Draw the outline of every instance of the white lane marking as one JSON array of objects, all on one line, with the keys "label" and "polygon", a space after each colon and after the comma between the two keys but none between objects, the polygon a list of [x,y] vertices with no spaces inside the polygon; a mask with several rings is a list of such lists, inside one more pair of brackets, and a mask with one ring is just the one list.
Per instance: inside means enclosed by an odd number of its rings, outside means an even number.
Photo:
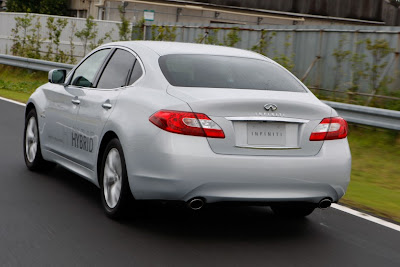
[{"label": "white lane marking", "polygon": [[16,101],[1,97],[0,96],[0,100],[1,100],[12,103],[22,106],[26,106],[26,104]]},{"label": "white lane marking", "polygon": [[397,225],[393,223],[388,222],[384,220],[377,218],[359,211],[354,210],[350,208],[340,205],[336,204],[332,204],[331,207],[347,213],[364,219],[378,224],[392,229],[398,231],[400,231],[400,225]]},{"label": "white lane marking", "polygon": [[[372,216],[352,209],[347,207],[336,204],[332,204],[331,207],[347,213],[364,219],[392,229],[398,231],[400,231],[400,226],[383,220]],[[23,106],[27,106],[25,104],[12,100],[6,98],[0,97],[0,100],[6,101],[12,103]]]}]

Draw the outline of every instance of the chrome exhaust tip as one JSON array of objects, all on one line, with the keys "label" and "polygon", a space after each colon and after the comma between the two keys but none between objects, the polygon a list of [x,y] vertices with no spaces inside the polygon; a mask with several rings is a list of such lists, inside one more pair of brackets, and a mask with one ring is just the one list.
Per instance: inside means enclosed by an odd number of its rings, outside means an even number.
[{"label": "chrome exhaust tip", "polygon": [[326,209],[331,206],[332,201],[330,199],[326,198],[324,199],[323,199],[319,202],[318,207],[321,209]]},{"label": "chrome exhaust tip", "polygon": [[205,204],[203,200],[199,198],[195,198],[191,200],[188,203],[189,208],[191,208],[193,210],[200,210],[204,205]]}]

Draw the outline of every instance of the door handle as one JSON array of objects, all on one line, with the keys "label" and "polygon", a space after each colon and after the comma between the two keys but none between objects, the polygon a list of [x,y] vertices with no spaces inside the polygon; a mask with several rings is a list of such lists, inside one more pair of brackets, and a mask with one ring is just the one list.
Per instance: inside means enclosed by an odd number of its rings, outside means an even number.
[{"label": "door handle", "polygon": [[76,98],[75,98],[71,100],[72,103],[76,105],[79,105],[80,104],[80,100]]},{"label": "door handle", "polygon": [[112,104],[108,102],[106,102],[102,104],[102,107],[106,109],[111,109],[112,108]]}]

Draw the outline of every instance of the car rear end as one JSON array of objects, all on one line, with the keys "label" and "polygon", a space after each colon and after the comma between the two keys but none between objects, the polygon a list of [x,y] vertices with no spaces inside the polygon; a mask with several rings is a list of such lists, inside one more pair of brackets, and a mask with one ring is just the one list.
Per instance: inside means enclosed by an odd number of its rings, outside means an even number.
[{"label": "car rear end", "polygon": [[[160,109],[149,117],[149,121],[161,129],[149,148],[148,158],[143,158],[142,171],[137,171],[135,175],[136,186],[134,190],[135,197],[143,199],[164,199],[189,201],[200,199],[206,203],[231,202],[262,203],[268,205],[276,203],[308,203],[316,206],[323,200],[337,202],[345,193],[349,181],[351,165],[351,157],[347,139],[347,123],[331,108],[321,102],[292,75],[272,61],[253,58],[211,55],[182,55],[173,54],[160,57],[160,68],[170,84],[167,90],[168,94],[187,103],[189,110]],[[147,163],[149,158],[153,158],[152,167]]]}]

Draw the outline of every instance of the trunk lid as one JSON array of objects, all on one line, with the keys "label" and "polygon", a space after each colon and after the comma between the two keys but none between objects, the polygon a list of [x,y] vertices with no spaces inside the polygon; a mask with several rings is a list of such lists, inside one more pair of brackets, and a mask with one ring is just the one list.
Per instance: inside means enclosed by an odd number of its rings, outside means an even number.
[{"label": "trunk lid", "polygon": [[225,134],[225,139],[207,138],[211,149],[218,154],[240,155],[279,156],[309,156],[316,155],[322,147],[323,141],[309,141],[310,134],[323,118],[331,116],[332,109],[318,100],[312,93],[258,90],[188,87],[176,87],[170,86],[166,91],[171,95],[186,102],[194,112],[206,114],[221,127]]}]

